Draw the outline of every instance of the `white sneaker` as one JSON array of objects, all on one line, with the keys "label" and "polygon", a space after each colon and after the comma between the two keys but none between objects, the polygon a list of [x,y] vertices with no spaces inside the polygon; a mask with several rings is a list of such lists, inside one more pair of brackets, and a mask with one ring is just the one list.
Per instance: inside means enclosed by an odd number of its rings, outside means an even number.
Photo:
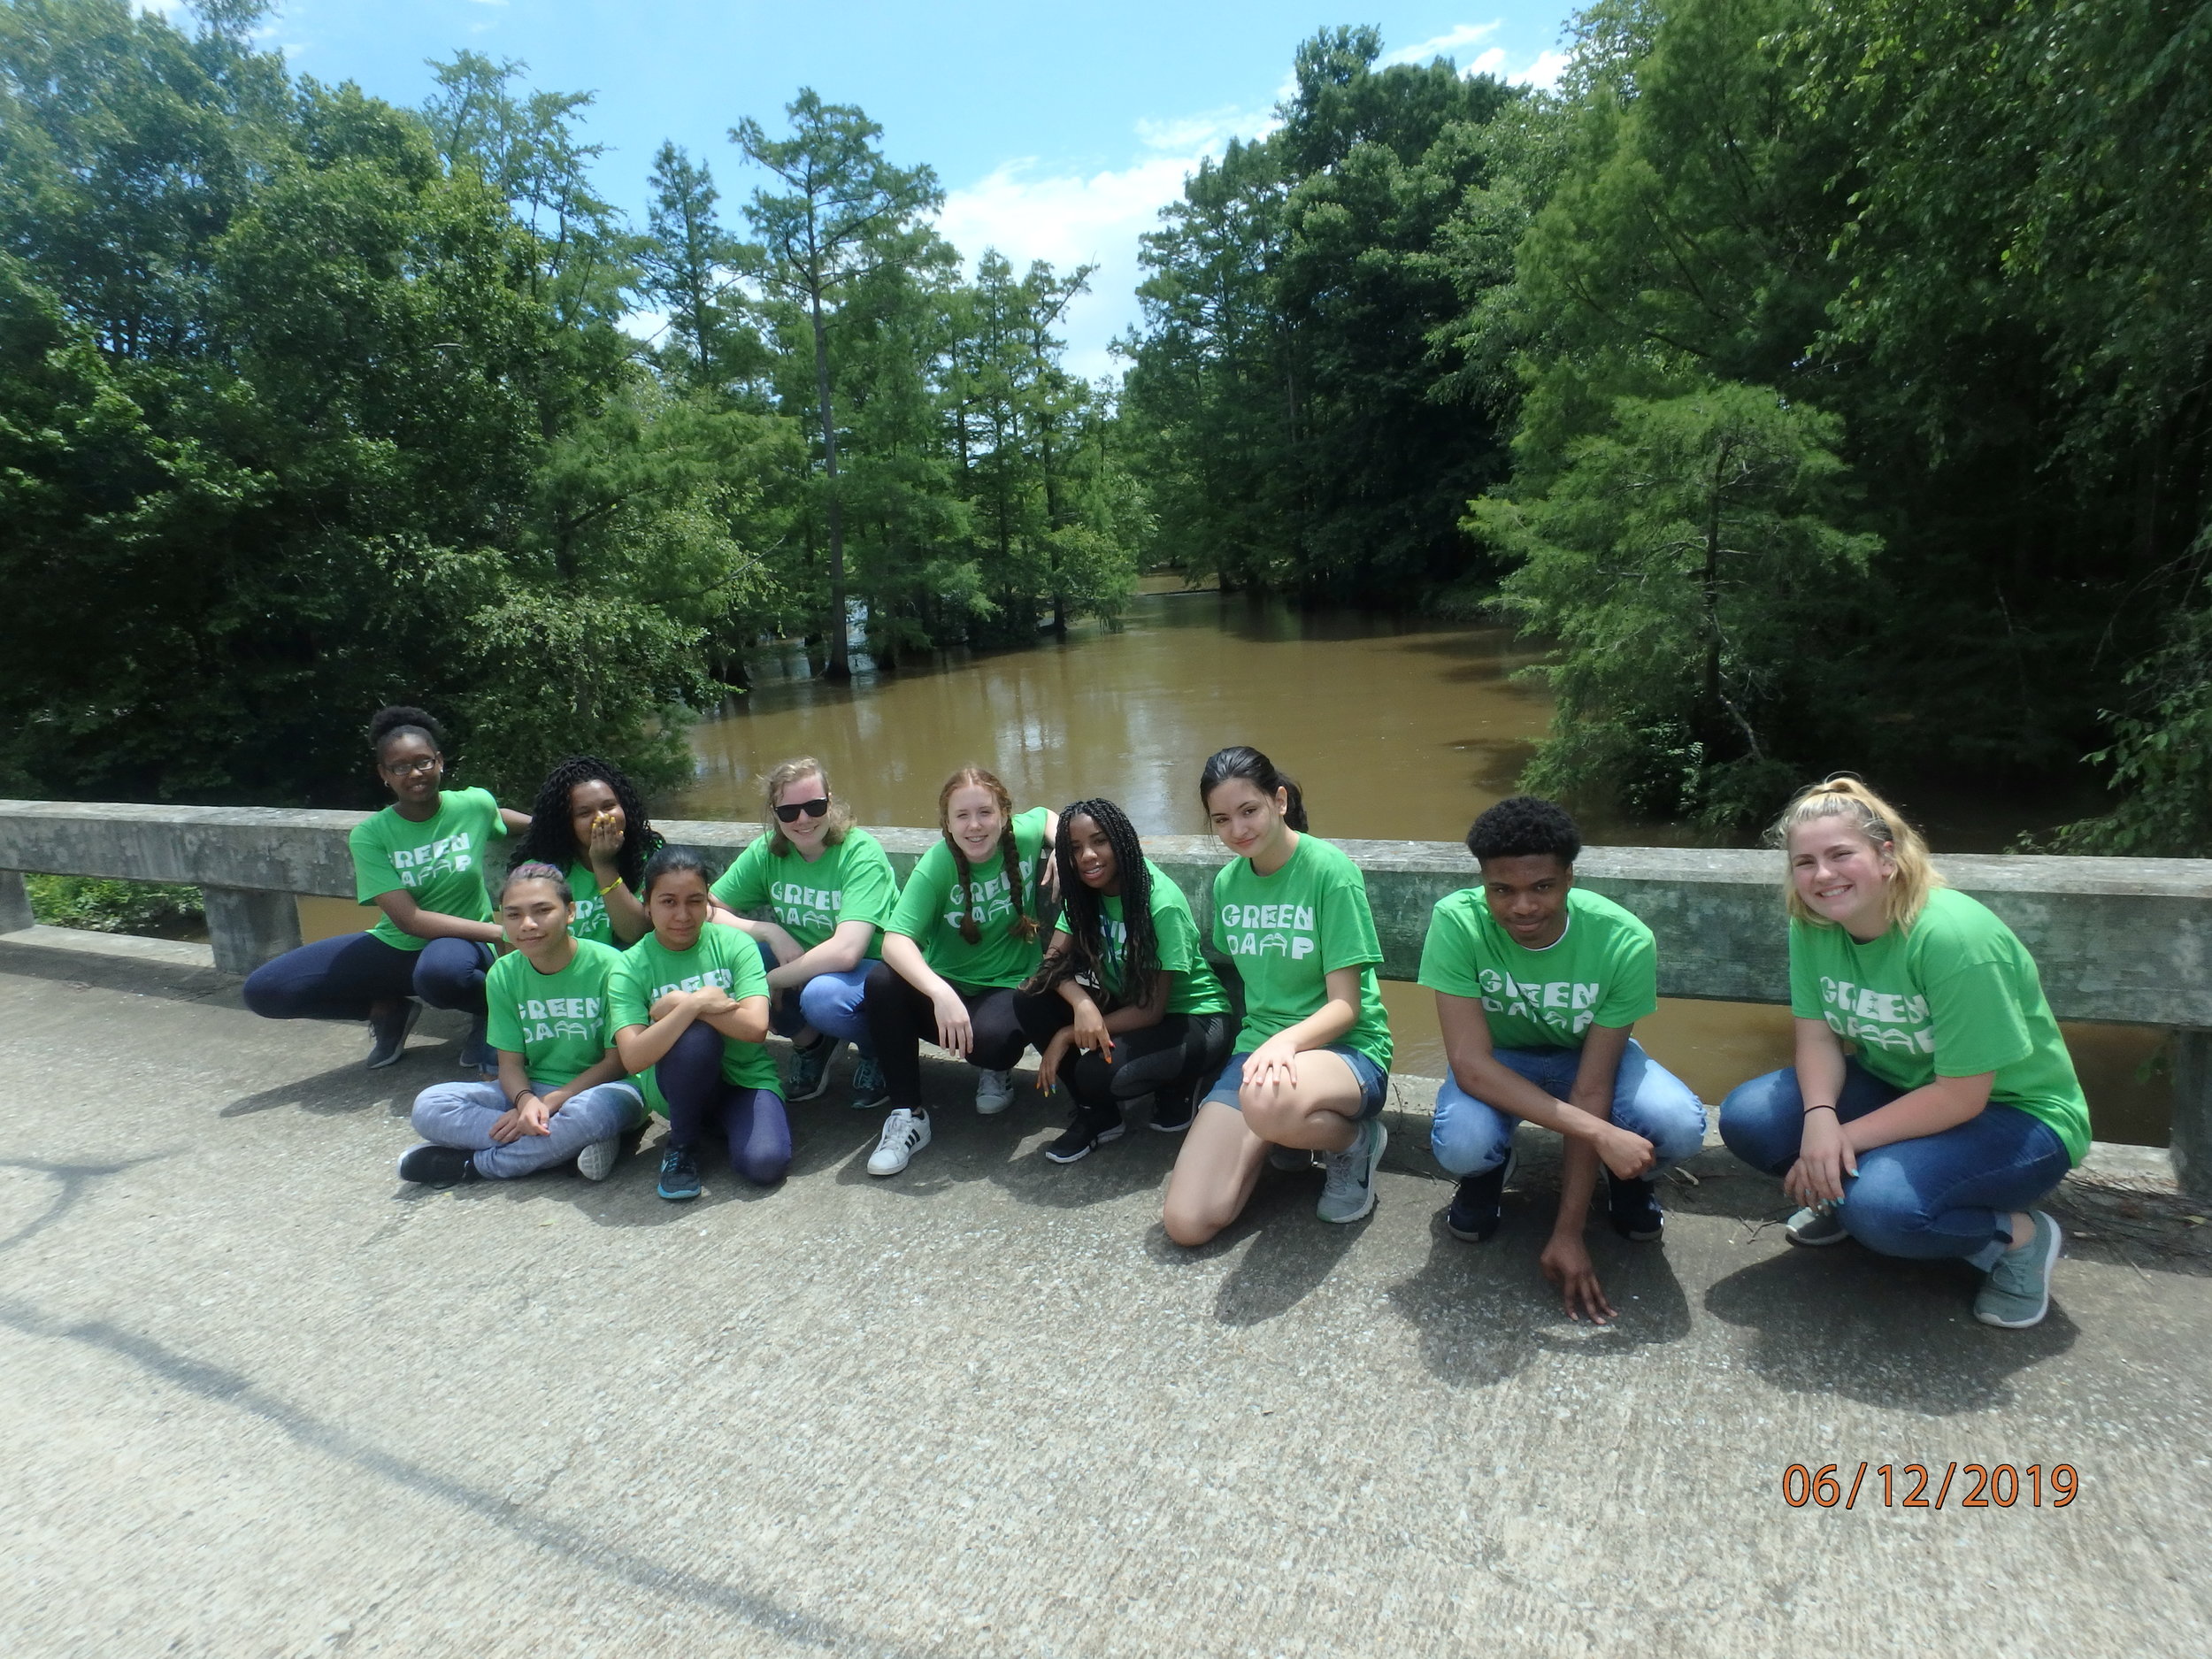
[{"label": "white sneaker", "polygon": [[878,1177],[895,1175],[906,1168],[913,1154],[931,1141],[931,1127],[927,1117],[908,1109],[898,1109],[888,1115],[877,1148],[867,1162],[868,1173]]},{"label": "white sneaker", "polygon": [[618,1137],[611,1137],[588,1144],[579,1153],[575,1160],[578,1171],[584,1179],[594,1181],[603,1180],[611,1174],[619,1156],[620,1141]]},{"label": "white sneaker", "polygon": [[1016,1096],[1011,1071],[987,1071],[979,1072],[975,1098],[978,1115],[989,1116],[1002,1113],[1011,1106]]}]

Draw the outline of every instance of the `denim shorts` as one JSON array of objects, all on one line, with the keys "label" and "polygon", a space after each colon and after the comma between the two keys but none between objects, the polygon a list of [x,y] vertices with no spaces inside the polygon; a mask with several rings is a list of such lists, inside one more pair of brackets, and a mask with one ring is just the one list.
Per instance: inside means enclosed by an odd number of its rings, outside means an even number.
[{"label": "denim shorts", "polygon": [[[1379,1116],[1387,1095],[1388,1073],[1363,1052],[1346,1045],[1328,1045],[1320,1050],[1305,1052],[1325,1052],[1340,1056],[1348,1064],[1361,1091],[1361,1107],[1354,1121],[1363,1122]],[[1241,1071],[1251,1051],[1232,1054],[1218,1077],[1204,1097],[1204,1101],[1215,1101],[1240,1110]]]}]

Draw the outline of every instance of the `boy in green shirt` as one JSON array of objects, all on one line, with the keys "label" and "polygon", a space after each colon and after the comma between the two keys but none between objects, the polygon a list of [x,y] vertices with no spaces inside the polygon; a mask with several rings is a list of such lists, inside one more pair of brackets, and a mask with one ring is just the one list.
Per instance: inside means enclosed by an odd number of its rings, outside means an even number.
[{"label": "boy in green shirt", "polygon": [[1540,1269],[1561,1289],[1568,1313],[1601,1322],[1611,1316],[1582,1236],[1600,1163],[1606,1166],[1610,1223],[1626,1239],[1654,1241],[1663,1231],[1654,1178],[1702,1147],[1706,1112],[1693,1091],[1647,1056],[1630,1030],[1655,1009],[1655,947],[1649,928],[1618,904],[1573,886],[1581,836],[1571,816],[1551,802],[1520,795],[1497,803],[1475,820],[1466,841],[1480,869],[1480,884],[1438,902],[1425,945],[1418,982],[1434,990],[1451,1072],[1439,1091],[1431,1144],[1440,1164],[1461,1179],[1446,1223],[1455,1237],[1484,1242],[1501,1223],[1502,1190],[1513,1169],[1512,1133],[1523,1119],[1561,1133],[1566,1142],[1561,1202]]}]

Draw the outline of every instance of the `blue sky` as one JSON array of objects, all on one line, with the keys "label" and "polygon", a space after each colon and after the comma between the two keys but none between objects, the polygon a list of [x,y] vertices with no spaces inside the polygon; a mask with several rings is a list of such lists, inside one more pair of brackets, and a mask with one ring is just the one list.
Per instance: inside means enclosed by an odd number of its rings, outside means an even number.
[{"label": "blue sky", "polygon": [[297,71],[413,105],[430,89],[425,60],[465,47],[527,62],[534,86],[597,93],[587,132],[608,149],[598,174],[602,190],[641,219],[651,154],[671,138],[711,165],[730,219],[754,183],[726,135],[748,113],[779,133],[783,106],[803,84],[833,101],[858,104],[885,128],[884,148],[898,162],[931,164],[948,192],[941,229],[971,259],[993,244],[1017,262],[1097,263],[1092,292],[1069,316],[1070,366],[1092,375],[1110,370],[1106,342],[1135,321],[1136,239],[1201,156],[1264,128],[1299,42],[1325,23],[1376,23],[1394,60],[1448,55],[1462,65],[1548,83],[1569,6],[1557,0],[1397,0],[1314,12],[1240,0],[1127,0],[1113,5],[893,3],[768,4],[726,0],[288,0],[266,33]]}]

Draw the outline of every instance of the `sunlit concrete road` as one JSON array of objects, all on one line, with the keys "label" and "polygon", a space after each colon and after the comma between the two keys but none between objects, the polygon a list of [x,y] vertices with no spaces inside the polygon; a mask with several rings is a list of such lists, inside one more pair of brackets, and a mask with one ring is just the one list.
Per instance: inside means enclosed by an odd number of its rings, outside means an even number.
[{"label": "sunlit concrete road", "polygon": [[[864,1173],[878,1121],[830,1099],[798,1109],[793,1177],[768,1194],[710,1171],[706,1198],[680,1209],[654,1197],[649,1148],[597,1187],[569,1175],[432,1194],[393,1179],[412,1092],[451,1072],[456,1031],[428,1022],[398,1069],[365,1075],[357,1030],[257,1022],[211,971],[0,942],[0,1654],[31,1655],[922,1654],[964,1655],[2193,1655],[2209,1651],[2206,1512],[2212,1492],[2212,1286],[2202,1260],[2112,1233],[2080,1245],[2043,1327],[2003,1334],[1970,1320],[1970,1275],[1783,1244],[1772,1194],[1709,1150],[1678,1187],[1665,1247],[1596,1246],[1621,1321],[1608,1332],[1570,1325],[1533,1273],[1551,1177],[1534,1167],[1488,1248],[1454,1241],[1437,1221],[1448,1193],[1402,1117],[1375,1217],[1347,1229],[1313,1219],[1317,1177],[1271,1176],[1245,1225],[1195,1254],[1165,1244],[1156,1215],[1174,1142],[1141,1131],[1067,1169],[1040,1156],[1059,1118],[1035,1099],[980,1121],[947,1067],[938,1140],[900,1179]],[[1965,1508],[1962,1472],[1939,1510],[1886,1507],[1871,1474],[1851,1510],[1785,1504],[1785,1467],[1860,1463],[2072,1464],[2080,1494],[2070,1507]]]}]

